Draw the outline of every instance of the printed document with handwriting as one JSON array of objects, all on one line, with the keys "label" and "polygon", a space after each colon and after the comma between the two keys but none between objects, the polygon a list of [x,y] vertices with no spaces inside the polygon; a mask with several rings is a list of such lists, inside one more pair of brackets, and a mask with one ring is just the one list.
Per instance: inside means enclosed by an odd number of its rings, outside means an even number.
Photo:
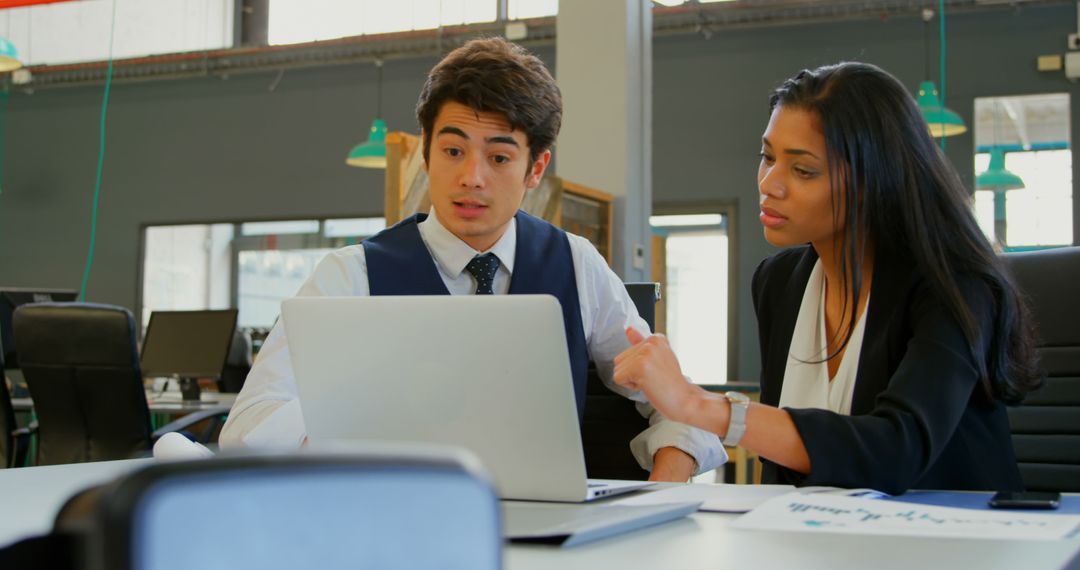
[{"label": "printed document with handwriting", "polygon": [[1080,536],[1080,515],[998,512],[886,501],[857,497],[849,497],[818,493],[806,494],[796,492],[770,499],[733,522],[733,527],[747,529],[889,535],[967,538],[998,540],[1060,540]]}]

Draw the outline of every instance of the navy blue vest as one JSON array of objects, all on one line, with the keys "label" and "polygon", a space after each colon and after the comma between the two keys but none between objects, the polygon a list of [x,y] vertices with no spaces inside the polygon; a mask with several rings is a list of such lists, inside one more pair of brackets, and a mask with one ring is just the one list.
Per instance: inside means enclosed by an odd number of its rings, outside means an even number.
[{"label": "navy blue vest", "polygon": [[[575,274],[569,242],[565,232],[542,220],[520,211],[516,215],[517,238],[514,265],[509,294],[548,294],[557,298],[561,304],[579,419],[583,416],[587,368],[589,359],[582,322]],[[427,214],[417,214],[363,241],[367,265],[370,295],[445,295],[449,294],[434,262],[422,240],[416,224],[426,219]]]}]

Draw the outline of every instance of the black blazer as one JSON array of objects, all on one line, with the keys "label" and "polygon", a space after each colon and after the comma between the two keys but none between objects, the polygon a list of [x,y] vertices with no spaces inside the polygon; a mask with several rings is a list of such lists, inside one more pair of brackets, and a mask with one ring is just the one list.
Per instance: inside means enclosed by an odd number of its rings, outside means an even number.
[{"label": "black blazer", "polygon": [[[875,265],[864,337],[857,369],[850,417],[821,409],[787,409],[807,449],[812,471],[806,476],[764,460],[763,482],[873,488],[895,494],[911,488],[962,490],[1019,490],[1023,487],[1014,456],[1006,410],[999,401],[988,401],[978,388],[978,372],[960,325],[912,265],[878,258]],[[761,402],[778,406],[790,346],[803,294],[817,256],[810,245],[785,251],[763,261],[755,272],[752,287],[762,355]],[[996,310],[990,288],[973,278],[960,280],[961,288],[988,339]]]}]

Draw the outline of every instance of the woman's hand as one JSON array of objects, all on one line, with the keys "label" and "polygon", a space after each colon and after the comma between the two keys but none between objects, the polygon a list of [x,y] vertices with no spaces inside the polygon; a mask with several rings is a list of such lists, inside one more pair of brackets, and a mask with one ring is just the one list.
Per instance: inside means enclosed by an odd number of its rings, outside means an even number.
[{"label": "woman's hand", "polygon": [[[626,328],[626,335],[632,346],[615,358],[614,382],[623,386],[644,392],[650,403],[668,419],[697,427],[724,437],[728,428],[731,406],[723,395],[711,394],[702,388],[687,381],[667,340],[663,335],[643,336],[634,329]],[[777,463],[803,474],[811,473],[810,461],[804,442],[787,410],[752,403],[747,415],[747,431],[741,441],[741,446]],[[657,472],[657,479],[675,477],[662,475],[667,467],[662,466]],[[660,462],[660,452],[655,461]]]},{"label": "woman's hand", "polygon": [[614,358],[615,365],[613,379],[616,383],[634,390],[643,391],[651,404],[664,416],[675,421],[685,422],[690,414],[695,398],[701,389],[687,381],[683,375],[678,361],[665,336],[656,334],[645,337],[636,330],[629,327],[624,331],[632,346]]}]

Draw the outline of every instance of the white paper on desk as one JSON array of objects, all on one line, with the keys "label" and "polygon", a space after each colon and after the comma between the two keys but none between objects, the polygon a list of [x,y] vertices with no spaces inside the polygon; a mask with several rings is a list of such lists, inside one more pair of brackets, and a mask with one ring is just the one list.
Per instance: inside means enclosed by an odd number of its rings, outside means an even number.
[{"label": "white paper on desk", "polygon": [[654,505],[668,503],[703,502],[700,511],[730,513],[745,513],[772,498],[792,492],[795,488],[790,485],[745,485],[723,484],[689,484],[665,488],[653,491],[643,492],[618,502],[624,505]]},{"label": "white paper on desk", "polygon": [[1070,538],[1080,535],[1080,515],[1032,514],[930,506],[824,494],[809,494],[793,493],[772,499],[734,521],[734,527],[746,529],[887,535],[988,539],[995,540],[1056,540]]}]

